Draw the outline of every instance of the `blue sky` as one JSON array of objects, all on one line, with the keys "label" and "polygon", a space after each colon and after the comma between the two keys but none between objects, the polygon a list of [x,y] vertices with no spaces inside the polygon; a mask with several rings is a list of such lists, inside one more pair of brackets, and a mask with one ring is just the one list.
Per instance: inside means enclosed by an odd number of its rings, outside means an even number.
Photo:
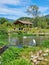
[{"label": "blue sky", "polygon": [[17,19],[21,17],[32,17],[32,16],[27,14],[26,11],[26,9],[29,7],[27,6],[33,5],[37,5],[39,7],[39,11],[41,11],[41,15],[44,15],[49,14],[49,0],[0,0],[0,17],[3,17],[11,19]]}]

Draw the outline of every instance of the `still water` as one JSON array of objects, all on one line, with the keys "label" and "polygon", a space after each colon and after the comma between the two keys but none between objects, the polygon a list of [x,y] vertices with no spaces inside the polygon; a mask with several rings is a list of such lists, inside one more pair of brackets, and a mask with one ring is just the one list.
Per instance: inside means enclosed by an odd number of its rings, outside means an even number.
[{"label": "still water", "polygon": [[39,44],[37,45],[42,44],[43,41],[48,40],[49,40],[49,36],[19,36],[15,37],[9,36],[8,39],[8,43],[9,41],[10,45],[22,46],[23,45],[32,46],[37,44]]}]

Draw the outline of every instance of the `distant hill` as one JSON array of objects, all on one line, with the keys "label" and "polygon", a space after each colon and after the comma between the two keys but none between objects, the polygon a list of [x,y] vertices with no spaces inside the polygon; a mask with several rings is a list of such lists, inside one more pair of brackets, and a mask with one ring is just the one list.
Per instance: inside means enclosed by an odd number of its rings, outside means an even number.
[{"label": "distant hill", "polygon": [[49,18],[49,14],[44,16],[47,18]]},{"label": "distant hill", "polygon": [[[10,22],[14,22],[14,19],[12,19],[4,18]],[[3,18],[5,17],[0,17],[0,19]]]},{"label": "distant hill", "polygon": [[33,22],[33,18],[27,17],[22,17],[16,20],[20,20],[27,21]]},{"label": "distant hill", "polygon": [[14,22],[14,20],[12,19],[5,18],[9,21],[12,22]]}]

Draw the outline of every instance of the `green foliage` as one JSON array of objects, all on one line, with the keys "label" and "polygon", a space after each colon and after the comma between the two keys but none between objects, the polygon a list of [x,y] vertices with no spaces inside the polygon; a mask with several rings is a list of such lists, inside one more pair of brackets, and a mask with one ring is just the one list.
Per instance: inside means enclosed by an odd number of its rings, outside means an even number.
[{"label": "green foliage", "polygon": [[32,18],[22,17],[17,20],[29,21],[33,23],[33,26],[31,26],[35,28],[36,27],[44,29],[49,29],[49,18],[47,18],[43,16],[42,17],[36,16],[38,17]]},{"label": "green foliage", "polygon": [[0,47],[4,47],[3,46],[8,44],[8,42],[3,40],[4,41],[0,40]]},{"label": "green foliage", "polygon": [[[28,51],[32,49],[28,48],[24,48],[26,49],[22,48],[12,47],[10,47],[0,56],[2,57],[1,62],[2,60],[2,65],[31,65],[30,61],[24,58],[22,58],[22,55],[23,53],[22,52],[26,53],[26,51],[28,55]],[[21,54],[21,53],[22,53],[22,54]]]},{"label": "green foliage", "polygon": [[[46,49],[43,45],[43,47],[29,47],[21,48],[13,47],[9,47],[1,56],[1,60],[2,64],[0,65],[32,65],[30,61],[30,54],[32,51],[34,55],[35,53],[36,55],[37,51],[41,50],[45,50]],[[40,65],[40,64],[39,63],[39,65]]]},{"label": "green foliage", "polygon": [[1,47],[5,44],[3,42],[0,42],[0,47]]},{"label": "green foliage", "polygon": [[4,63],[1,65],[31,65],[31,64],[28,60],[21,58],[20,59],[11,61],[9,62]]},{"label": "green foliage", "polygon": [[0,18],[0,24],[2,24],[8,21],[6,18]]},{"label": "green foliage", "polygon": [[[28,48],[30,47],[26,48],[22,48],[12,47],[8,49],[1,55],[2,59],[1,58],[2,64],[0,65],[31,65],[30,61],[26,58],[21,57],[24,55],[22,54],[27,54],[28,57],[28,53],[31,51],[34,51],[35,53],[36,49],[34,48]],[[37,48],[37,50],[38,50],[38,49]]]},{"label": "green foliage", "polygon": [[6,30],[1,29],[0,32],[0,46],[2,46],[8,44],[8,34]]},{"label": "green foliage", "polygon": [[21,55],[20,56],[20,51],[21,51],[23,50],[15,47],[12,47],[8,49],[2,54],[2,60],[3,62],[7,62],[12,61],[20,57]]},{"label": "green foliage", "polygon": [[7,35],[8,33],[7,34],[6,30],[0,30],[0,35],[4,35],[3,34]]},{"label": "green foliage", "polygon": [[42,42],[41,46],[46,47],[48,48],[49,46],[49,40],[45,40],[47,41],[43,41],[43,44]]},{"label": "green foliage", "polygon": [[3,24],[7,27],[12,27],[12,25],[15,25],[10,22],[6,22]]},{"label": "green foliage", "polygon": [[39,13],[39,10],[38,6],[34,5],[32,5],[28,7],[27,12],[28,13],[35,17],[39,15],[40,11]]}]

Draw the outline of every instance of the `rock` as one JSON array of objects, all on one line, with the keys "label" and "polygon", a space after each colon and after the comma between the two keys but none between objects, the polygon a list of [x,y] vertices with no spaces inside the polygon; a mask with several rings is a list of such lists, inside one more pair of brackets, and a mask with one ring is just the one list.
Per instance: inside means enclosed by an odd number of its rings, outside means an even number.
[{"label": "rock", "polygon": [[43,58],[44,57],[48,56],[48,53],[44,53],[46,54],[43,54]]},{"label": "rock", "polygon": [[38,61],[35,63],[38,64],[40,62]]},{"label": "rock", "polygon": [[44,60],[49,62],[49,60],[48,59],[44,59]]},{"label": "rock", "polygon": [[43,61],[45,59],[43,58],[38,58],[37,61]]},{"label": "rock", "polygon": [[40,56],[42,54],[42,50],[41,50],[37,52],[37,56]]},{"label": "rock", "polygon": [[32,54],[31,58],[33,59],[37,59],[39,57],[37,56],[33,56]]},{"label": "rock", "polygon": [[31,55],[31,59],[32,58],[35,56]]},{"label": "rock", "polygon": [[49,53],[49,49],[48,49],[43,52],[48,53]]},{"label": "rock", "polygon": [[33,61],[34,65],[36,65],[40,62],[36,60],[38,59],[34,59]]},{"label": "rock", "polygon": [[39,56],[34,56],[34,59],[37,59],[38,57]]},{"label": "rock", "polygon": [[35,59],[34,58],[33,63],[36,63],[38,61]]}]

